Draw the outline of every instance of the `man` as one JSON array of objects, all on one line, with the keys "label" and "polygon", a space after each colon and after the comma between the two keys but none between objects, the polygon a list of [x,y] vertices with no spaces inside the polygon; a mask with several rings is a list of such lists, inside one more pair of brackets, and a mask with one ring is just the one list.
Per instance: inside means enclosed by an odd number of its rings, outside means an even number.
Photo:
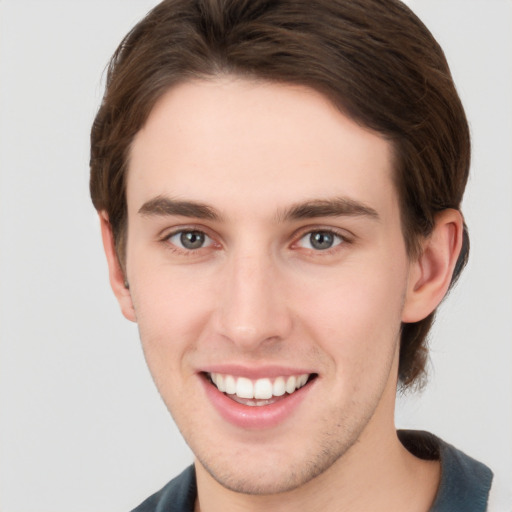
[{"label": "man", "polygon": [[126,36],[111,61],[104,100],[93,126],[91,142],[91,194],[100,218],[111,283],[124,315],[138,324],[146,359],[160,394],[196,457],[195,464],[135,510],[354,510],[367,511],[486,510],[493,477],[488,468],[427,433],[395,432],[394,419],[396,387],[422,383],[426,356],[425,341],[437,307],[467,262],[469,243],[460,208],[469,168],[469,134],[466,119],[441,50],[424,25],[397,0],[319,1],[164,0]]}]

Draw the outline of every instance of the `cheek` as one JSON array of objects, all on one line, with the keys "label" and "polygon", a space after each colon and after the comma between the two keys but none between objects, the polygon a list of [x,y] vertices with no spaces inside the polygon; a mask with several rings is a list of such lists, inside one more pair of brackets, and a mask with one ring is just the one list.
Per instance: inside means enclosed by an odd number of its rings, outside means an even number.
[{"label": "cheek", "polygon": [[184,358],[187,353],[195,350],[203,327],[208,318],[212,302],[205,291],[204,280],[195,280],[189,276],[182,277],[178,274],[161,271],[153,274],[147,273],[142,280],[134,282],[132,288],[132,296],[141,339],[146,359],[156,380],[161,373],[167,374],[167,378],[171,378],[183,369]]},{"label": "cheek", "polygon": [[376,369],[384,360],[388,360],[394,353],[401,326],[401,314],[406,287],[406,278],[405,267],[392,263],[372,269],[369,263],[346,268],[328,279],[310,284],[306,287],[309,293],[295,293],[295,297],[300,297],[300,304],[296,307],[302,311],[302,322],[321,346],[322,350],[330,356],[335,365],[347,373],[360,373]]}]

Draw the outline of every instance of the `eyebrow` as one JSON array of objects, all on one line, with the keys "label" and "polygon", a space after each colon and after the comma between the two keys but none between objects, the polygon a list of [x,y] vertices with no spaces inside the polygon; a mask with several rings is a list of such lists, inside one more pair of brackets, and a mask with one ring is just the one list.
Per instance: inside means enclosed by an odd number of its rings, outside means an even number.
[{"label": "eyebrow", "polygon": [[218,221],[221,217],[213,208],[205,204],[191,201],[185,201],[173,199],[163,196],[158,196],[144,203],[137,212],[143,216],[179,216]]},{"label": "eyebrow", "polygon": [[330,199],[316,199],[296,204],[278,213],[277,218],[278,221],[298,220],[307,218],[326,217],[351,216],[361,216],[368,217],[372,219],[379,220],[379,216],[376,210],[358,201],[344,197],[338,197]]},{"label": "eyebrow", "polygon": [[[275,221],[280,222],[310,218],[348,216],[363,216],[379,220],[379,216],[376,210],[358,201],[343,196],[330,199],[314,199],[299,203],[278,212]],[[174,199],[163,196],[157,196],[143,204],[138,213],[143,216],[179,216],[209,220],[220,221],[222,216],[212,207],[204,203]]]}]

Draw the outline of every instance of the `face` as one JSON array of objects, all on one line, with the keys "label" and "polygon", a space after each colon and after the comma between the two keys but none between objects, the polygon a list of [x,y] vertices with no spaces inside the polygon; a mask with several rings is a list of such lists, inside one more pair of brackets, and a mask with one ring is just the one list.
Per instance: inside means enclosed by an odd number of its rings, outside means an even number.
[{"label": "face", "polygon": [[227,488],[250,493],[272,493],[294,489],[360,451],[382,430],[392,428],[399,333],[410,267],[401,230],[397,196],[393,184],[390,143],[346,118],[321,95],[307,88],[226,78],[182,84],[162,97],[132,144],[127,181],[128,227],[126,270],[133,312],[125,307],[125,314],[138,323],[145,356],[159,391],[201,467]]}]

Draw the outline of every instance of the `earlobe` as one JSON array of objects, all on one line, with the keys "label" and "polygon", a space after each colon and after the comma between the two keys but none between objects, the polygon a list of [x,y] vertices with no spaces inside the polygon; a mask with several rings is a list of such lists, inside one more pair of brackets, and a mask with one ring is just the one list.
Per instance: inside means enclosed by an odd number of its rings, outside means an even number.
[{"label": "earlobe", "polygon": [[408,286],[401,320],[406,323],[417,322],[427,317],[440,303],[449,289],[454,269],[462,246],[463,230],[463,219],[461,213],[454,209],[447,209],[437,214],[435,226],[432,233],[422,244],[422,251],[417,260],[412,262],[410,268]]},{"label": "earlobe", "polygon": [[129,320],[136,322],[136,318],[132,300],[125,274],[122,268],[117,255],[111,225],[106,212],[102,210],[99,214],[103,244],[107,260],[109,271],[109,278],[112,289],[118,301],[124,316]]}]

